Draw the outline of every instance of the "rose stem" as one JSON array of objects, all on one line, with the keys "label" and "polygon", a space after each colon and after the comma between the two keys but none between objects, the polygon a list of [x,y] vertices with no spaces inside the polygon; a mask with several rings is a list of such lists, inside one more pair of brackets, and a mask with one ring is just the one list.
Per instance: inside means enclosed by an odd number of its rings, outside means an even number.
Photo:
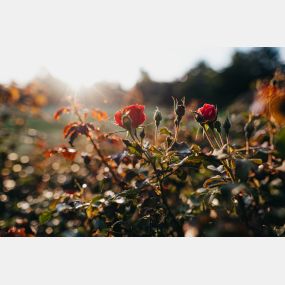
[{"label": "rose stem", "polygon": [[[123,191],[124,190],[121,184],[122,181],[119,179],[115,173],[112,168],[107,161],[101,151],[98,147],[93,139],[88,132],[87,136],[90,140],[95,150],[103,163],[109,170],[112,176],[116,182],[120,187]],[[73,105],[74,111],[76,115],[81,123],[85,123],[84,122],[74,102],[73,101]]]},{"label": "rose stem", "polygon": [[[233,183],[234,181],[234,176],[232,172],[231,168],[229,168],[227,164],[222,160],[221,161],[224,167],[227,172],[228,175],[231,179]],[[214,151],[215,148],[214,145],[209,136],[204,126],[202,126],[205,133],[206,137],[210,144]]]},{"label": "rose stem", "polygon": [[184,234],[183,232],[180,224],[173,213],[167,202],[167,199],[163,190],[163,179],[160,179],[157,168],[155,164],[151,158],[150,154],[144,149],[142,143],[141,145],[131,133],[131,136],[135,142],[140,144],[141,148],[147,159],[150,164],[151,164],[154,171],[157,179],[159,183],[159,186],[161,194],[162,201],[168,213],[170,218],[173,220],[178,236],[184,236]]},{"label": "rose stem", "polygon": [[268,163],[271,167],[273,163],[272,157],[272,153],[274,149],[274,145],[273,142],[274,138],[273,129],[270,121],[268,122],[269,134],[269,148],[268,159]]}]

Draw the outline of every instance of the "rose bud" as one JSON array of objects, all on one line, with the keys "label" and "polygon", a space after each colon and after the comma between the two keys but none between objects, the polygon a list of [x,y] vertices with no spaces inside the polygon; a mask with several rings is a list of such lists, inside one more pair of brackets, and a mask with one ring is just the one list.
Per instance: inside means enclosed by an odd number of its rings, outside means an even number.
[{"label": "rose bud", "polygon": [[214,124],[214,128],[216,129],[218,133],[221,133],[221,122],[217,120]]},{"label": "rose bud", "polygon": [[136,104],[134,105],[126,106],[126,107],[116,112],[114,116],[115,124],[120,126],[128,130],[129,130],[130,127],[134,129],[135,129],[142,124],[143,124],[146,119],[146,115],[144,112],[145,106]]},{"label": "rose bud", "polygon": [[145,130],[144,127],[140,133],[140,137],[142,141],[145,137]]},{"label": "rose bud", "polygon": [[228,116],[224,122],[223,127],[227,136],[229,135],[229,132],[231,128],[231,123],[229,119],[229,118]]},{"label": "rose bud", "polygon": [[201,123],[214,123],[216,121],[218,112],[217,107],[211,104],[204,104],[203,107],[199,108],[197,111],[198,114],[203,118],[203,122]]},{"label": "rose bud", "polygon": [[185,103],[185,97],[184,97],[181,99],[174,97],[172,97],[174,102],[174,111],[176,115],[174,122],[176,127],[179,127],[180,123],[182,119],[185,114],[185,108],[186,110]]},{"label": "rose bud", "polygon": [[162,115],[158,107],[157,106],[154,114],[154,120],[156,124],[157,129],[158,128],[162,119]]},{"label": "rose bud", "polygon": [[248,139],[252,136],[254,129],[254,122],[255,121],[251,120],[249,122],[248,121],[244,127],[244,130],[246,139]]},{"label": "rose bud", "polygon": [[182,118],[185,114],[185,105],[183,104],[178,104],[175,113],[176,111],[176,115],[180,118]]}]

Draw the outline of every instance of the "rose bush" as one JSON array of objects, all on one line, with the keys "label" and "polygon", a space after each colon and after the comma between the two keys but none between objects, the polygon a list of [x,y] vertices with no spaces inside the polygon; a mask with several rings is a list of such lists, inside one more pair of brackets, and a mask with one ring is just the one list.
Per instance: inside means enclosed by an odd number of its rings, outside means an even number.
[{"label": "rose bush", "polygon": [[[265,113],[258,116],[248,113],[230,114],[225,118],[218,114],[217,106],[205,103],[201,108],[187,106],[186,98],[173,98],[174,104],[173,113],[166,114],[157,107],[147,121],[145,106],[137,104],[125,107],[114,114],[116,130],[106,131],[108,114],[98,109],[87,109],[72,100],[69,105],[56,111],[53,119],[58,120],[63,116],[70,116],[70,121],[63,129],[64,144],[48,146],[44,140],[45,136],[33,129],[25,128],[25,117],[18,118],[15,113],[3,116],[0,140],[1,169],[0,214],[0,235],[7,236],[285,236],[285,194],[283,190],[285,186],[285,162],[284,131],[276,122],[275,117]],[[20,149],[17,141],[22,141],[28,145]],[[282,93],[282,87],[277,84],[278,92]],[[21,128],[17,127],[20,121]]]}]

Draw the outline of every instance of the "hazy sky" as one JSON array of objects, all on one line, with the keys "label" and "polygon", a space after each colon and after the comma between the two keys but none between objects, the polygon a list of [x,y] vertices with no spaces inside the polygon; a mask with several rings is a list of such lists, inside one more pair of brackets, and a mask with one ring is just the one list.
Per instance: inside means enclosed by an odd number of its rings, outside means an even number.
[{"label": "hazy sky", "polygon": [[[140,67],[144,69],[155,79],[168,81],[180,76],[200,59],[206,59],[214,68],[220,68],[229,62],[233,48],[208,46],[198,47],[192,39],[188,24],[189,11],[187,1],[172,2],[162,1],[133,1],[129,0],[111,1],[107,0],[101,1],[32,1],[28,0],[22,1],[9,0],[0,2],[1,15],[0,20],[0,82],[6,82],[11,80],[22,81],[29,80],[40,72],[45,70],[74,86],[87,85],[103,80],[120,82],[124,87],[129,87],[138,79]],[[285,52],[282,48],[282,55],[285,59]]]}]

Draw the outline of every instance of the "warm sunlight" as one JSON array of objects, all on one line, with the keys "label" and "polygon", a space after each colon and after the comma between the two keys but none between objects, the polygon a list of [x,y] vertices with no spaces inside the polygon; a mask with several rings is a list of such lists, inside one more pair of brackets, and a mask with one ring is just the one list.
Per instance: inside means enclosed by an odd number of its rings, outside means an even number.
[{"label": "warm sunlight", "polygon": [[186,1],[170,4],[160,1],[148,5],[131,1],[17,1],[1,1],[0,33],[1,37],[0,54],[0,236],[182,236],[186,237],[205,236],[281,236],[285,234],[284,164],[285,152],[285,76],[284,47],[224,47],[208,44],[198,46],[186,24],[189,17],[195,16]]},{"label": "warm sunlight", "polygon": [[[146,70],[156,80],[167,81],[172,80],[180,76],[201,59],[208,61],[215,68],[223,67],[229,60],[234,48],[198,47],[192,41],[185,24],[189,11],[183,8],[187,7],[187,0],[181,7],[179,14],[173,14],[173,5],[158,1],[153,4],[153,10],[148,10],[147,6],[129,1],[95,1],[75,1],[54,1],[45,2],[29,0],[16,2],[12,1],[1,2],[0,34],[2,39],[0,57],[0,80],[8,82],[12,80],[18,81],[27,81],[39,74],[47,72],[77,88],[83,85],[90,85],[100,81],[120,82],[124,87],[130,88],[138,78],[140,69]],[[163,12],[160,16],[164,19],[171,18],[166,27],[162,31],[157,25],[157,16],[156,12],[163,3]],[[121,7],[122,3],[126,4],[136,13],[131,13]]]}]

